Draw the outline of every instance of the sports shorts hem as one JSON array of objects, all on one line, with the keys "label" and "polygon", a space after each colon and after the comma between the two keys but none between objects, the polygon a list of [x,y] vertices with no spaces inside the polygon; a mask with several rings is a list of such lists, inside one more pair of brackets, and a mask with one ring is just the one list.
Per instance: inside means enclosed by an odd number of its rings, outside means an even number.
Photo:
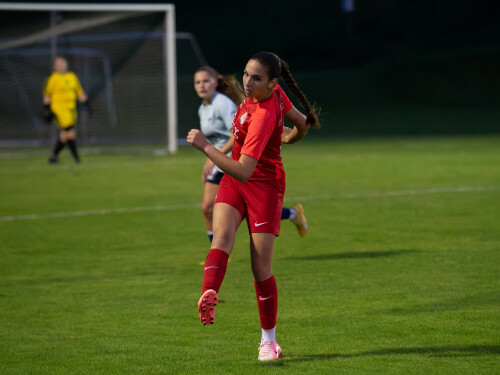
[{"label": "sports shorts hem", "polygon": [[214,184],[219,185],[221,181],[225,174],[226,173],[224,173],[220,171],[214,166],[214,167],[211,172],[207,177],[205,180],[205,183],[210,183]]},{"label": "sports shorts hem", "polygon": [[219,186],[215,202],[215,204],[220,202],[228,204],[238,210],[242,218],[246,219],[249,231],[249,233],[270,233],[279,236],[285,186],[285,179],[284,174],[279,180],[251,180],[243,183],[225,174]]}]

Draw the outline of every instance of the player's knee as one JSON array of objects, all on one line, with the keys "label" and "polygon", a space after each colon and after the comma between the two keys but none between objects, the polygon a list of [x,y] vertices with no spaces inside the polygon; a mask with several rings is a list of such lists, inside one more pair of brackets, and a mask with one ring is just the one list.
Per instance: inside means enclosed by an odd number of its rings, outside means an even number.
[{"label": "player's knee", "polygon": [[251,263],[252,273],[255,280],[259,282],[267,279],[272,276],[272,257],[263,256],[259,256],[259,254],[253,251],[251,259]]},{"label": "player's knee", "polygon": [[211,201],[202,201],[201,209],[203,213],[206,217],[211,217],[213,213],[213,202]]},{"label": "player's knee", "polygon": [[268,265],[264,264],[253,264],[252,262],[252,272],[254,279],[258,282],[260,282],[266,280],[270,277],[272,276],[272,267]]},{"label": "player's knee", "polygon": [[234,243],[235,235],[236,234],[229,230],[218,230],[214,229],[214,235],[212,243],[212,247],[223,250],[231,250]]}]

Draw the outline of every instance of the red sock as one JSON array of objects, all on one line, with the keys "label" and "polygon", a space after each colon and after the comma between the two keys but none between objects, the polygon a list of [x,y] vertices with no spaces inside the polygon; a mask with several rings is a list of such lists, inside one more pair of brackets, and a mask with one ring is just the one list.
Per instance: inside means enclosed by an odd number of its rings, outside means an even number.
[{"label": "red sock", "polygon": [[275,327],[277,318],[278,296],[276,282],[274,276],[271,277],[261,282],[256,282],[254,279],[254,282],[257,298],[261,327],[264,329],[271,329]]},{"label": "red sock", "polygon": [[213,289],[218,293],[220,287],[224,278],[226,272],[227,264],[229,256],[226,252],[216,249],[211,249],[208,254],[205,262],[204,267],[202,286],[202,293],[209,289]]}]

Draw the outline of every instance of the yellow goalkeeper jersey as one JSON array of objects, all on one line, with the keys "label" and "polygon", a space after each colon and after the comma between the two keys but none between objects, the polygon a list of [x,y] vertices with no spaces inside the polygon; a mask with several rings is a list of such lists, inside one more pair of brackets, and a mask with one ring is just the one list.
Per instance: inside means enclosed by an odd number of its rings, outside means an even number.
[{"label": "yellow goalkeeper jersey", "polygon": [[44,95],[49,95],[51,99],[51,107],[54,105],[60,105],[68,107],[75,107],[77,98],[83,93],[83,90],[79,80],[75,73],[71,72],[67,72],[63,74],[54,71],[48,79],[44,89]]}]

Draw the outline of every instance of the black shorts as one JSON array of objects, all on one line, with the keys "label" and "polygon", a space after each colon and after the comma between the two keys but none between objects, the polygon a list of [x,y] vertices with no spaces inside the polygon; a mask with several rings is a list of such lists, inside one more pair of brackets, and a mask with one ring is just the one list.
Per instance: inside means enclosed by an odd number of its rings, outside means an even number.
[{"label": "black shorts", "polygon": [[73,125],[65,128],[60,129],[60,131],[64,131],[65,132],[70,131],[75,129],[75,126]]},{"label": "black shorts", "polygon": [[224,175],[224,173],[219,171],[215,166],[214,166],[211,172],[207,177],[205,180],[205,183],[210,183],[214,184],[219,185]]}]

